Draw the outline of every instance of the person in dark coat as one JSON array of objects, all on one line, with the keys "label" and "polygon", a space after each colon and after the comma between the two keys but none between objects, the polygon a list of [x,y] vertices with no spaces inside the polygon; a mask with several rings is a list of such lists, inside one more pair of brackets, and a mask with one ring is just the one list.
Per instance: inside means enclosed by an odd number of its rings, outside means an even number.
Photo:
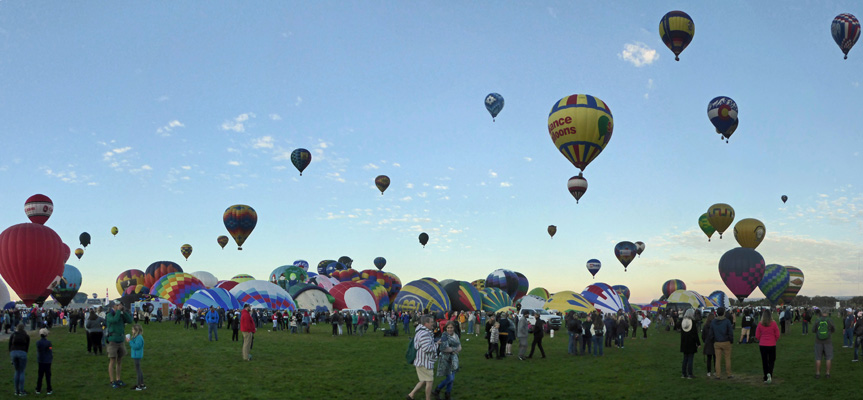
[{"label": "person in dark coat", "polygon": [[612,341],[617,339],[616,330],[616,322],[612,314],[608,313],[610,314],[606,314],[603,322],[605,327],[605,347],[612,347]]},{"label": "person in dark coat", "polygon": [[626,319],[626,315],[620,315],[618,318],[616,330],[617,338],[617,344],[618,348],[624,348],[624,339],[626,338],[629,325]]},{"label": "person in dark coat", "polygon": [[711,378],[714,367],[715,359],[714,338],[711,324],[714,318],[714,314],[710,313],[707,317],[701,331],[701,338],[704,344],[703,353],[706,357],[707,369],[707,376]]},{"label": "person in dark coat", "polygon": [[545,324],[546,324],[544,320],[540,319],[537,314],[536,323],[533,328],[533,341],[531,346],[531,350],[527,358],[532,358],[535,349],[538,345],[543,359],[547,357],[546,356],[542,344],[542,340],[544,336]]},{"label": "person in dark coat", "polygon": [[682,378],[692,379],[694,377],[693,372],[693,368],[694,356],[698,349],[701,343],[699,339],[699,334],[696,328],[693,320],[694,314],[694,309],[689,308],[685,313],[681,323],[681,343],[680,350],[683,354],[682,371]]}]

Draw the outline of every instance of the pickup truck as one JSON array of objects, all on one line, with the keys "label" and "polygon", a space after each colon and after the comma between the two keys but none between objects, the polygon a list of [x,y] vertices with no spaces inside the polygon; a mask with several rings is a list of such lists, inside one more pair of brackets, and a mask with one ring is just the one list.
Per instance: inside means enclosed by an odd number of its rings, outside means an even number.
[{"label": "pickup truck", "polygon": [[536,321],[536,316],[539,315],[539,318],[546,322],[548,329],[560,330],[562,326],[562,321],[561,317],[555,314],[550,314],[547,310],[541,309],[522,309],[521,312],[529,312],[528,320],[530,329],[530,332],[533,332],[533,327]]}]

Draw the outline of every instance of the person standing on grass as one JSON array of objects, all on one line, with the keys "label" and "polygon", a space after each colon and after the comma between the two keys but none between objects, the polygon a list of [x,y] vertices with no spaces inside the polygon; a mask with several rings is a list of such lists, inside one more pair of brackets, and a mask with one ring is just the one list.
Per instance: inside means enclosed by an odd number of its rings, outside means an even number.
[{"label": "person standing on grass", "polygon": [[853,311],[850,307],[846,309],[846,314],[843,321],[843,348],[851,348],[853,345],[853,336],[854,316]]},{"label": "person standing on grass", "polygon": [[102,343],[103,328],[105,321],[104,319],[99,317],[97,313],[94,311],[89,313],[89,315],[85,324],[85,329],[87,334],[88,352],[95,355],[102,354],[103,350]]},{"label": "person standing on grass", "polygon": [[131,357],[134,361],[136,370],[137,380],[137,385],[132,389],[139,391],[147,389],[147,387],[143,381],[143,375],[141,367],[141,361],[143,357],[144,345],[144,339],[142,335],[142,328],[138,323],[132,326],[131,337],[126,339],[129,342],[131,350]]},{"label": "person standing on grass", "polygon": [[494,330],[495,323],[495,319],[493,315],[487,319],[485,326],[485,338],[488,344],[488,349],[485,355],[486,360],[487,359],[491,358],[491,355],[494,349],[494,353],[497,354],[497,349],[498,345],[496,340],[492,342],[492,331],[494,331],[496,336],[498,331]]},{"label": "person standing on grass", "polygon": [[25,378],[25,372],[27,361],[27,353],[29,349],[30,337],[26,332],[24,322],[17,325],[16,329],[11,335],[8,342],[8,349],[13,367],[15,371],[13,376],[13,380],[16,396],[23,396],[29,394],[24,390]]},{"label": "person standing on grass", "polygon": [[[581,350],[580,354],[583,355],[592,353],[592,335],[591,330],[592,326],[591,315],[593,314],[588,314],[585,320],[581,322],[582,331],[581,336]],[[585,354],[585,348],[587,349]]]},{"label": "person standing on grass", "polygon": [[256,333],[256,327],[253,319],[249,311],[251,308],[250,304],[246,303],[243,308],[240,319],[240,330],[242,331],[243,337],[242,355],[244,361],[251,361],[251,356],[250,352],[255,331]]},{"label": "person standing on grass", "polygon": [[629,325],[626,318],[626,314],[622,314],[618,317],[615,331],[617,338],[617,347],[622,349],[624,346],[624,339],[626,338]]},{"label": "person standing on grass", "polygon": [[232,341],[239,341],[238,335],[240,326],[240,319],[237,312],[234,312],[234,316],[230,320],[229,325],[232,330]]},{"label": "person standing on grass", "polygon": [[701,330],[701,336],[704,346],[703,353],[706,357],[707,372],[707,376],[711,378],[711,372],[715,364],[715,351],[714,344],[715,342],[711,324],[715,317],[713,313],[709,313]]},{"label": "person standing on grass", "polygon": [[612,345],[612,341],[617,339],[616,331],[616,321],[611,313],[606,313],[603,320],[604,327],[605,333],[604,347],[610,348]]},{"label": "person standing on grass", "polygon": [[452,388],[454,380],[454,374],[459,370],[459,354],[462,348],[460,343],[459,336],[456,332],[457,321],[452,320],[447,322],[444,330],[438,343],[439,354],[441,355],[438,364],[437,376],[443,376],[446,378],[434,389],[434,397],[439,398],[440,392],[445,388],[445,399],[450,400]]},{"label": "person standing on grass", "polygon": [[[519,343],[518,358],[523,361],[527,355],[528,338],[529,330],[528,313],[526,310],[522,315],[522,317],[518,319],[517,326],[517,336]],[[538,314],[536,319],[539,320],[539,316]],[[536,327],[533,328],[536,330]]]},{"label": "person standing on grass", "polygon": [[811,321],[811,311],[807,309],[804,308],[802,318],[801,316],[802,324],[802,334],[804,335],[808,334],[808,328],[809,324]]},{"label": "person standing on grass", "polygon": [[711,323],[714,339],[714,346],[716,359],[715,364],[715,379],[721,379],[721,362],[724,356],[726,369],[726,375],[729,380],[733,378],[731,367],[731,354],[733,339],[733,328],[731,322],[725,317],[726,311],[724,307],[717,308],[717,317]]},{"label": "person standing on grass", "polygon": [[646,339],[649,326],[650,326],[651,322],[650,318],[646,315],[644,315],[640,322],[642,327],[643,333],[643,339]]},{"label": "person standing on grass", "polygon": [[758,341],[761,355],[764,378],[764,383],[768,384],[772,383],[772,378],[776,355],[776,344],[780,334],[779,328],[776,323],[772,318],[772,314],[769,308],[764,308],[761,319],[756,328],[756,338]]},{"label": "person standing on grass", "polygon": [[545,321],[537,317],[534,327],[533,337],[533,341],[531,345],[531,350],[527,358],[532,358],[536,347],[538,346],[541,352],[542,358],[546,358],[546,356],[542,344],[542,340],[544,336],[544,332],[546,325]]},{"label": "person standing on grass", "polygon": [[507,353],[506,348],[508,343],[510,322],[505,313],[498,313],[497,318],[499,333],[499,352],[498,359],[502,359],[506,357]]},{"label": "person standing on grass", "polygon": [[826,377],[829,378],[830,376],[833,354],[832,335],[835,331],[835,327],[829,317],[826,310],[820,310],[820,317],[816,322],[814,326],[815,336],[815,362],[816,370],[815,379],[820,378],[820,374],[822,358],[826,360]]},{"label": "person standing on grass", "polygon": [[695,312],[695,310],[691,308],[687,309],[681,322],[681,339],[680,350],[683,354],[682,371],[682,378],[690,379],[694,378],[693,371],[694,355],[696,354],[701,343],[698,336],[699,334],[693,320]]},{"label": "person standing on grass", "polygon": [[576,317],[574,311],[568,311],[565,320],[565,326],[567,330],[569,335],[568,350],[568,354],[573,355],[577,355],[577,348],[581,331],[580,323]]},{"label": "person standing on grass", "polygon": [[630,324],[632,331],[632,339],[637,339],[637,328],[639,325],[639,316],[633,311],[629,316],[630,320]]},{"label": "person standing on grass", "polygon": [[107,331],[107,351],[109,359],[109,377],[111,381],[112,388],[120,388],[126,384],[121,380],[122,359],[127,353],[125,348],[124,341],[125,323],[132,323],[132,317],[121,302],[116,302],[111,313],[106,315]]},{"label": "person standing on grass", "polygon": [[53,350],[51,342],[46,339],[49,333],[48,329],[43,328],[39,331],[41,339],[37,342],[38,360],[38,375],[35,393],[39,395],[41,391],[43,378],[45,378],[46,383],[47,395],[53,394],[53,391],[51,381],[51,364],[53,360]]},{"label": "person standing on grass", "polygon": [[861,341],[863,341],[863,311],[858,311],[856,315],[857,315],[853,329],[854,331],[854,357],[852,362],[858,362],[858,349],[861,345]]},{"label": "person standing on grass", "polygon": [[750,330],[753,324],[753,317],[749,308],[744,310],[744,315],[742,319],[741,326],[741,333],[740,338],[738,344],[748,343],[747,342],[749,335]]},{"label": "person standing on grass", "polygon": [[437,345],[434,341],[431,329],[435,323],[434,318],[430,315],[424,315],[420,317],[420,323],[417,327],[414,339],[414,347],[416,350],[416,356],[413,363],[416,369],[419,382],[406,397],[407,400],[414,400],[417,393],[425,386],[425,396],[426,400],[432,400],[433,380],[434,380],[433,371],[437,349]]},{"label": "person standing on grass", "polygon": [[218,333],[217,331],[220,317],[217,311],[216,311],[212,305],[206,315],[206,320],[208,327],[208,333],[209,341],[213,341],[213,337],[215,337],[215,340],[218,341]]},{"label": "person standing on grass", "polygon": [[605,331],[604,330],[604,325],[601,314],[597,313],[598,314],[593,315],[593,322],[589,324],[591,332],[593,345],[593,356],[603,356],[604,348],[603,344]]}]

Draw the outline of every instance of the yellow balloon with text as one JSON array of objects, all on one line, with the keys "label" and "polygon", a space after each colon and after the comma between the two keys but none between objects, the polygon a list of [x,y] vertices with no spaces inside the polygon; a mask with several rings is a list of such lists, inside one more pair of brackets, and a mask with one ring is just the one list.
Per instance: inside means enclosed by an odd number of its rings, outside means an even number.
[{"label": "yellow balloon with text", "polygon": [[583,171],[603,150],[611,138],[613,131],[613,118],[609,106],[597,97],[583,94],[575,94],[563,98],[554,104],[550,112],[548,120],[548,131],[556,147],[573,165]]},{"label": "yellow balloon with text", "polygon": [[730,226],[734,219],[734,210],[730,205],[722,203],[718,203],[711,206],[710,207],[707,212],[707,217],[710,224],[714,227],[716,231],[720,233],[720,239],[726,229]]}]

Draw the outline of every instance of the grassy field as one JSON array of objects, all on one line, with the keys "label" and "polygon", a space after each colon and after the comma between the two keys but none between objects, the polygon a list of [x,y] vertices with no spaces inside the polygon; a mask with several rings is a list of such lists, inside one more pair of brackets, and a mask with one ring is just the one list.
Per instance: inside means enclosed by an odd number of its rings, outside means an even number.
[{"label": "grassy field", "polygon": [[[251,362],[241,362],[241,342],[231,342],[230,330],[219,330],[220,342],[208,342],[206,329],[190,330],[167,323],[143,325],[146,344],[143,362],[147,391],[131,391],[135,381],[134,365],[128,357],[124,362],[123,380],[129,385],[122,389],[111,389],[107,373],[107,357],[87,355],[85,334],[56,329],[50,335],[54,348],[53,381],[55,398],[263,399],[403,399],[417,381],[414,368],[403,361],[408,336],[384,337],[381,331],[363,336],[331,336],[330,326],[313,326],[311,335],[294,335],[262,329],[257,333]],[[757,344],[733,346],[732,364],[735,380],[707,379],[704,358],[699,352],[695,361],[695,380],[681,379],[679,343],[679,334],[657,328],[650,330],[648,339],[627,340],[624,349],[606,348],[603,358],[566,355],[567,334],[543,340],[549,358],[520,361],[515,356],[502,360],[485,360],[486,343],[482,337],[464,336],[460,371],[456,376],[453,397],[459,399],[512,399],[527,396],[545,399],[606,398],[624,399],[729,398],[741,396],[748,399],[805,398],[853,398],[863,365],[851,362],[854,350],[842,348],[841,332],[833,335],[835,353],[832,379],[814,379],[813,335],[802,336],[800,324],[794,324],[789,335],[780,338],[773,385],[762,385],[760,353]],[[34,396],[37,369],[35,343],[33,336],[26,374],[26,389]],[[0,363],[0,398],[13,394],[11,362]]]}]

